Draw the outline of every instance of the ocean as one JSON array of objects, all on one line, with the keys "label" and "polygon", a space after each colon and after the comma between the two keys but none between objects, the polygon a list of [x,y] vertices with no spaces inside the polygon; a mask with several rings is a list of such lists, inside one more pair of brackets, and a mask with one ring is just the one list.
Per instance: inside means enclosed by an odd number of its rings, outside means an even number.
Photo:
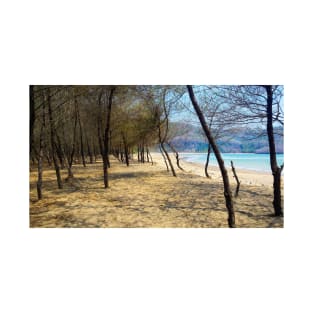
[{"label": "ocean", "polygon": [[[231,166],[230,162],[233,161],[235,168],[253,170],[267,172],[271,172],[270,163],[270,154],[242,153],[222,153],[222,155],[224,162],[227,167]],[[180,153],[180,158],[185,161],[190,162],[196,163],[204,165],[206,161],[207,153]],[[217,161],[213,152],[212,151],[210,158],[209,165],[218,165]],[[284,154],[277,154],[277,161],[279,166],[283,164],[284,160]]]}]

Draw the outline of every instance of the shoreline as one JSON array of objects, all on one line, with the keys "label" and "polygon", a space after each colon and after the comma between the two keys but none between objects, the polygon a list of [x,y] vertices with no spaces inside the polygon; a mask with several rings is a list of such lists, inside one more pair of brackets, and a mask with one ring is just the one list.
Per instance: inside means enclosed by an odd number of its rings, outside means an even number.
[{"label": "shoreline", "polygon": [[[247,169],[235,168],[241,184],[250,185],[261,186],[272,187],[273,183],[273,178],[271,172],[261,171]],[[198,176],[205,177],[204,166],[198,163],[194,162],[187,161],[183,159],[180,159],[180,165],[184,168],[185,172],[189,174],[193,174]],[[211,177],[211,180],[222,181],[222,177],[220,173],[219,167],[216,165],[208,165],[208,172]],[[166,169],[163,158],[160,152],[151,152],[153,159],[157,164]],[[231,183],[236,183],[230,166],[226,166],[229,177]],[[173,164],[175,168],[175,170],[180,171],[177,169],[175,157],[173,153],[169,153]],[[284,179],[282,174],[282,183],[283,185]]]},{"label": "shoreline", "polygon": [[[199,164],[204,167],[205,165],[205,161],[202,162],[202,163],[194,161],[185,160],[183,159],[188,158],[189,155],[202,155],[206,156],[208,154],[205,152],[179,152],[180,156],[181,156],[181,160],[192,163]],[[270,174],[272,173],[270,169],[249,168],[245,167],[239,166],[235,164],[236,171],[239,170],[250,171],[258,173],[266,174]],[[227,160],[227,155],[265,155],[265,154],[269,156],[269,153],[260,153],[246,152],[248,153],[240,152],[232,153],[234,152],[230,153],[221,153],[224,160],[225,164],[230,160],[228,158]],[[218,167],[217,161],[215,160],[213,161],[217,163],[212,165],[212,161],[210,165],[217,167]],[[231,166],[230,165],[226,165],[226,169],[227,168],[231,170]],[[284,153],[276,153],[277,156],[282,155],[284,155]],[[212,152],[213,158],[214,156],[214,152]],[[226,155],[224,159],[223,155]],[[283,177],[284,173],[282,173]]]}]

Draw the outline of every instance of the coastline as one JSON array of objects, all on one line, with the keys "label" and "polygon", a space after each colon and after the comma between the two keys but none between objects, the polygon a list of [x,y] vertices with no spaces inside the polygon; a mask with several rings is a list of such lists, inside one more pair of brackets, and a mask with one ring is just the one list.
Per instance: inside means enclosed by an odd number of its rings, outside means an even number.
[{"label": "coastline", "polygon": [[[262,186],[272,187],[273,182],[273,178],[271,172],[253,170],[247,169],[236,168],[236,172],[240,180],[241,184],[249,185]],[[186,173],[193,174],[198,176],[205,177],[204,167],[205,166],[195,162],[185,161],[184,159],[180,159],[180,163],[186,172]],[[218,165],[208,165],[208,172],[212,180],[218,181],[222,181],[222,179]],[[158,152],[151,153],[154,161],[156,161],[159,166],[166,168],[162,155]],[[230,166],[226,166],[228,172],[229,178],[231,183],[236,183]],[[175,155],[173,153],[169,153],[175,169],[177,168],[176,163]],[[282,175],[282,185],[284,180]]]}]

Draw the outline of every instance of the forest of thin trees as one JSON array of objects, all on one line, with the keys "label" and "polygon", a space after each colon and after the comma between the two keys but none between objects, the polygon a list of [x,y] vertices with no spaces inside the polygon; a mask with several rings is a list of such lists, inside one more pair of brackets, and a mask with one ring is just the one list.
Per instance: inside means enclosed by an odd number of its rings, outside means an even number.
[{"label": "forest of thin trees", "polygon": [[[281,197],[281,177],[283,166],[279,166],[276,159],[275,136],[275,125],[283,126],[283,86],[272,85],[240,86],[151,86],[147,85],[129,86],[123,85],[119,86],[113,85],[96,86],[32,85],[29,89],[30,113],[30,166],[37,169],[37,195],[38,201],[46,196],[43,187],[43,173],[46,167],[55,170],[55,182],[58,188],[62,190],[64,182],[75,178],[74,163],[85,167],[98,161],[103,164],[103,189],[110,188],[110,158],[114,157],[126,166],[130,166],[130,161],[141,163],[153,162],[150,150],[159,151],[162,155],[169,174],[175,177],[178,175],[177,171],[185,171],[179,162],[179,152],[171,140],[183,130],[175,128],[173,121],[181,116],[201,125],[203,132],[208,144],[208,153],[206,172],[208,178],[207,167],[211,153],[215,154],[223,181],[224,195],[229,227],[236,227],[234,202],[228,174],[218,144],[218,138],[227,138],[231,140],[233,134],[242,127],[251,126],[267,135],[270,155],[270,163],[273,179],[273,215],[283,216],[283,209]],[[62,170],[66,170],[67,175],[62,177]]]}]

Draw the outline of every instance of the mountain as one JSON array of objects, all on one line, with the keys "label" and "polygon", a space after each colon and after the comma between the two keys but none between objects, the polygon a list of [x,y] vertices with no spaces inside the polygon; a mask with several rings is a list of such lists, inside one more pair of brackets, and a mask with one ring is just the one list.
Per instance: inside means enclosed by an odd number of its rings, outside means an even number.
[{"label": "mountain", "polygon": [[[268,142],[266,131],[264,129],[246,128],[241,128],[229,135],[219,139],[217,139],[217,143],[221,151],[225,153],[269,153]],[[175,135],[171,141],[178,151],[183,152],[206,152],[208,145],[206,140],[200,127],[198,127],[191,125],[181,124],[183,125],[176,125],[175,128],[180,130],[181,135]],[[277,134],[275,135],[276,151],[278,153],[284,153],[283,138],[283,127],[279,127],[274,130]]]}]

